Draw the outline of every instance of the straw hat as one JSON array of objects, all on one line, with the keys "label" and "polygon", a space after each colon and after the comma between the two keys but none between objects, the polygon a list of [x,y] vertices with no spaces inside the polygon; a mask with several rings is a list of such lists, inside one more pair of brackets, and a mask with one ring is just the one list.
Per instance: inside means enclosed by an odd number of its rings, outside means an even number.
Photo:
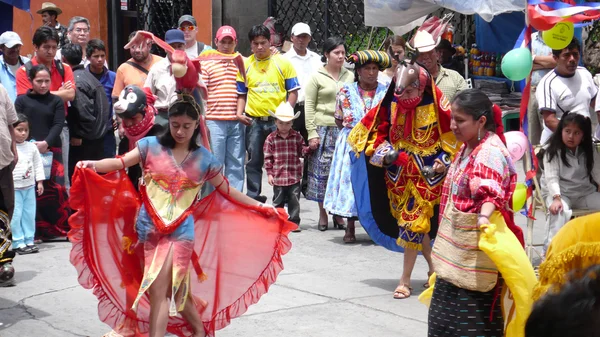
[{"label": "straw hat", "polygon": [[429,52],[434,50],[439,43],[442,38],[438,38],[436,42],[432,35],[425,31],[417,31],[414,37],[413,42],[413,48],[418,50],[418,52],[423,53]]},{"label": "straw hat", "polygon": [[47,11],[55,11],[57,14],[58,15],[62,14],[62,10],[57,6],[53,3],[49,2],[44,2],[42,5],[41,9],[36,12],[38,14],[42,14]]},{"label": "straw hat", "polygon": [[277,108],[274,114],[270,109],[268,113],[273,117],[283,122],[288,122],[293,120],[299,117],[300,116],[300,112],[294,114],[294,110],[292,106],[287,102],[282,102]]}]

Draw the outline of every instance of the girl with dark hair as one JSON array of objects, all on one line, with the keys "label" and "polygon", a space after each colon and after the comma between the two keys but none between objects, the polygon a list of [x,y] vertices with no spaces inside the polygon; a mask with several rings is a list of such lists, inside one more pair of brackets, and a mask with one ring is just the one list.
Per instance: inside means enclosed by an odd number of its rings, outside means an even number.
[{"label": "girl with dark hair", "polygon": [[337,102],[334,116],[336,124],[340,130],[336,141],[324,199],[324,209],[330,213],[347,219],[347,226],[343,241],[347,243],[356,243],[355,230],[355,221],[359,218],[351,182],[351,169],[350,156],[351,148],[347,142],[348,135],[352,129],[364,116],[367,112],[378,105],[385,95],[387,86],[377,82],[377,76],[380,71],[390,66],[391,62],[390,58],[387,54],[374,51],[358,51],[349,57],[348,61],[354,63],[356,71],[356,82],[345,84],[337,95]]},{"label": "girl with dark hair", "polygon": [[451,104],[451,120],[450,127],[459,142],[463,143],[448,170],[441,197],[439,230],[432,254],[433,263],[436,276],[428,318],[429,336],[471,336],[504,337],[505,319],[509,320],[509,315],[503,317],[500,297],[504,283],[493,260],[480,247],[480,228],[490,226],[492,217],[499,231],[504,222],[523,246],[523,232],[514,223],[513,214],[509,207],[517,179],[517,173],[504,141],[500,109],[494,105],[482,91],[475,89],[468,89],[457,94]]},{"label": "girl with dark hair", "polygon": [[542,180],[542,193],[546,200],[546,204],[550,213],[547,219],[546,239],[544,244],[546,250],[554,236],[564,225],[571,218],[572,208],[578,208],[596,210],[600,210],[600,195],[597,185],[600,180],[600,155],[593,145],[592,134],[592,127],[590,118],[576,113],[569,113],[561,118],[556,131],[548,141],[548,147],[544,156],[544,170]]},{"label": "girl with dark hair", "polygon": [[[230,187],[222,173],[222,165],[207,148],[208,144],[197,145],[201,110],[192,96],[183,95],[170,106],[168,114],[169,129],[162,136],[141,138],[132,150],[119,158],[79,162],[70,196],[77,212],[73,218],[73,229],[69,235],[74,247],[70,259],[79,272],[81,285],[93,289],[99,300],[99,316],[120,335],[129,336],[137,335],[164,336],[166,331],[179,336],[214,336],[214,331],[225,327],[231,319],[239,316],[265,292],[282,269],[281,256],[291,248],[287,235],[296,225],[287,221],[287,214],[253,199]],[[124,173],[124,169],[140,163],[143,171],[139,197]],[[202,199],[201,188],[207,181],[217,190]],[[100,176],[96,172],[109,174]],[[103,200],[100,207],[97,200]]]},{"label": "girl with dark hair", "polygon": [[13,124],[15,131],[15,140],[17,144],[18,161],[13,171],[13,177],[15,192],[15,208],[11,222],[11,227],[13,234],[13,250],[20,254],[38,253],[38,247],[34,245],[36,202],[36,195],[44,194],[43,180],[45,180],[45,175],[41,157],[36,145],[27,141],[29,134],[29,119],[24,115],[19,113],[17,122]]},{"label": "girl with dark hair", "polygon": [[[336,37],[326,39],[323,50],[323,55],[326,60],[326,64],[311,76],[307,81],[305,91],[305,112],[309,146],[313,153],[308,156],[308,183],[306,195],[306,199],[318,202],[320,212],[318,224],[318,230],[325,231],[328,227],[328,218],[327,213],[323,206],[328,178],[330,171],[332,157],[339,131],[335,121],[334,115],[337,95],[343,85],[354,81],[354,75],[343,67],[346,56],[346,51],[343,39]],[[343,221],[338,217],[334,217],[334,227],[344,229]]]},{"label": "girl with dark hair", "polygon": [[64,104],[60,97],[50,93],[51,77],[49,69],[43,65],[33,65],[28,74],[32,87],[25,95],[18,96],[15,102],[15,110],[29,119],[30,137],[46,162],[51,165],[50,175],[45,178],[43,185],[44,193],[37,196],[36,225],[36,237],[43,240],[59,237],[66,237],[69,230],[68,219],[70,215],[67,192],[65,186],[65,169],[63,165],[61,141],[60,135],[64,125],[65,117]]},{"label": "girl with dark hair", "polygon": [[402,36],[395,35],[387,38],[384,44],[384,51],[389,53],[392,60],[392,66],[380,72],[378,77],[378,81],[388,86],[391,82],[395,74],[398,67],[398,60],[404,59],[406,42]]}]

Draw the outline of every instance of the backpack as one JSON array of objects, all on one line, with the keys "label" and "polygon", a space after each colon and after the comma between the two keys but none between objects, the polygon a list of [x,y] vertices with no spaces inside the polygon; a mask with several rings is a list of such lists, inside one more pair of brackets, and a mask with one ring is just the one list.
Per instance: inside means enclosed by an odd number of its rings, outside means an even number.
[{"label": "backpack", "polygon": [[[54,59],[53,62],[55,63],[55,67],[56,67],[63,81],[64,81],[65,72],[64,67],[61,61]],[[27,76],[29,72],[32,69],[33,65],[31,61],[29,61],[24,65],[26,73]]]}]

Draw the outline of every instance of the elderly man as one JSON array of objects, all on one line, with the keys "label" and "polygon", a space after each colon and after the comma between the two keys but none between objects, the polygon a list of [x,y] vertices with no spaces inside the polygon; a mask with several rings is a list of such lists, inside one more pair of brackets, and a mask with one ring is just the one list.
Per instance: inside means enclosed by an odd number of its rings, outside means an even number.
[{"label": "elderly man", "polygon": [[8,31],[0,35],[0,50],[2,51],[2,55],[0,55],[0,81],[7,91],[13,104],[17,96],[16,91],[16,78],[15,74],[20,67],[29,62],[29,58],[20,55],[20,49],[23,44],[18,34],[12,31]]},{"label": "elderly man", "polygon": [[419,54],[417,60],[419,63],[423,64],[434,79],[436,86],[442,91],[449,101],[451,101],[457,93],[468,88],[468,86],[464,78],[456,71],[445,68],[439,64],[439,55],[435,49],[441,40],[434,41],[432,35],[424,31],[418,31],[415,36],[413,42],[413,47],[418,50]]},{"label": "elderly man", "polygon": [[[291,40],[294,46],[287,52],[283,56],[289,60],[295,68],[300,87],[298,94],[298,100],[294,109],[296,113],[300,112],[299,118],[295,119],[293,123],[293,128],[301,133],[306,142],[308,137],[305,122],[305,106],[304,108],[305,98],[304,87],[310,75],[323,66],[320,55],[308,49],[308,45],[312,39],[310,27],[305,23],[299,22],[292,27],[291,34]],[[304,166],[301,191],[305,193],[307,186],[308,161],[305,161]]]},{"label": "elderly man", "polygon": [[184,32],[185,40],[185,50],[189,58],[195,58],[199,56],[203,51],[212,49],[212,47],[196,40],[196,36],[198,31],[197,23],[195,19],[192,15],[184,15],[179,18],[178,22],[178,26],[180,30]]},{"label": "elderly man", "polygon": [[[82,51],[86,51],[88,43],[90,39],[90,23],[88,19],[80,16],[75,16],[69,21],[69,25],[67,30],[67,34],[69,42],[81,46]],[[87,66],[89,63],[84,53],[81,63],[82,65]],[[58,50],[55,58],[58,60],[62,60],[62,51]]]},{"label": "elderly man", "polygon": [[67,27],[59,23],[57,19],[58,15],[62,14],[62,10],[57,6],[53,3],[49,2],[44,2],[41,9],[36,12],[42,16],[42,21],[43,25],[54,29],[57,31],[59,38],[59,43],[58,48],[60,48],[68,42],[67,35]]},{"label": "elderly man", "polygon": [[[145,82],[144,87],[150,88],[152,92],[157,98],[154,105],[158,112],[158,114],[155,119],[155,123],[160,125],[166,128],[168,124],[168,109],[170,104],[177,99],[175,94],[176,84],[175,80],[171,73],[171,62],[168,57],[161,60],[152,66]],[[184,33],[176,29],[170,29],[165,34],[165,42],[176,50],[184,50],[185,44]]]}]

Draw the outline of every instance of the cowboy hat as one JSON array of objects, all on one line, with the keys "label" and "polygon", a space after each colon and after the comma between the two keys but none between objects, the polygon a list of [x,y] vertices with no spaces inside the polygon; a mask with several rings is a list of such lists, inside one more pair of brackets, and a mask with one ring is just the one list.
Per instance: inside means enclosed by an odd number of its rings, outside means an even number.
[{"label": "cowboy hat", "polygon": [[417,50],[420,53],[424,53],[429,52],[435,49],[435,48],[439,43],[441,39],[439,36],[436,42],[433,37],[429,32],[419,30],[415,35],[413,41],[413,48]]},{"label": "cowboy hat", "polygon": [[269,110],[268,113],[273,117],[283,122],[288,122],[293,120],[299,117],[300,116],[300,112],[299,112],[294,115],[294,110],[292,106],[287,102],[282,102],[277,108],[275,113]]},{"label": "cowboy hat", "polygon": [[53,11],[57,13],[57,15],[58,15],[62,14],[62,10],[57,6],[53,3],[49,2],[44,2],[42,5],[41,9],[36,12],[38,14],[42,14],[47,11]]}]

